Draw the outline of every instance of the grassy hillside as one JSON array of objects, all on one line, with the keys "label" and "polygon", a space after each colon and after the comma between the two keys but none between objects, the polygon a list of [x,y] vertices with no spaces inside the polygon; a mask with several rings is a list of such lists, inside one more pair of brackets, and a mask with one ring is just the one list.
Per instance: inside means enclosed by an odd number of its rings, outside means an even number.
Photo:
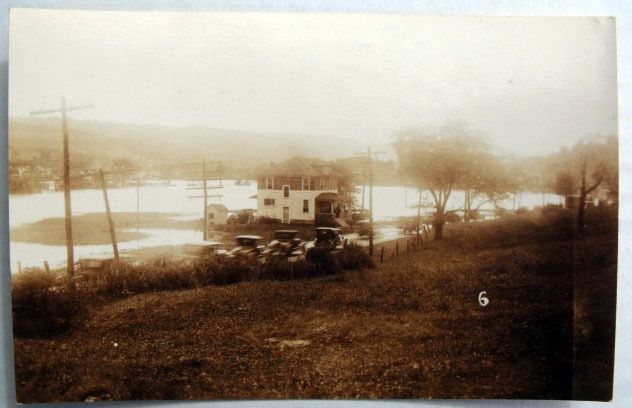
[{"label": "grassy hillside", "polygon": [[[379,268],[302,281],[248,281],[233,285],[201,287],[189,290],[141,294],[94,306],[83,325],[53,339],[15,339],[17,393],[20,402],[95,400],[100,399],[424,398],[528,398],[567,399],[573,397],[610,398],[616,279],[616,216],[610,213],[592,217],[591,231],[581,239],[572,239],[572,221],[564,214],[541,215],[534,213],[492,222],[448,225],[445,242],[426,242],[423,248],[379,264]],[[485,290],[490,301],[486,307],[479,306],[478,295]]]}]

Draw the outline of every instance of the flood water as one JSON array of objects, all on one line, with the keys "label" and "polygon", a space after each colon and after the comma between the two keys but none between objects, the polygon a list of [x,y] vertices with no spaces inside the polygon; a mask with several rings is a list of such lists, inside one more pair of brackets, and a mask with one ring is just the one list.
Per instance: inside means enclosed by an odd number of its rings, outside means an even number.
[{"label": "flood water", "polygon": [[[200,195],[199,191],[187,191],[186,181],[176,180],[167,185],[146,185],[137,187],[110,188],[108,192],[112,212],[136,212],[138,203],[139,212],[173,213],[180,219],[203,218],[203,198],[188,198],[193,194]],[[11,228],[53,217],[64,217],[64,201],[62,192],[44,192],[35,194],[9,196],[9,223]],[[375,220],[387,220],[395,217],[416,215],[419,196],[417,190],[400,186],[375,186],[373,190],[374,212]],[[17,273],[19,261],[22,267],[41,266],[46,259],[52,268],[64,266],[66,257],[65,246],[35,244],[10,241],[11,271]],[[140,229],[146,236],[142,239],[118,243],[121,251],[149,247],[197,242],[202,241],[202,232],[193,230],[167,229]],[[209,190],[210,194],[222,194],[222,198],[211,198],[208,203],[221,203],[231,210],[250,208],[255,209],[257,188],[255,180],[248,185],[235,185],[235,180],[225,180],[221,189]],[[105,212],[102,191],[97,189],[71,191],[73,215]],[[515,201],[511,198],[500,204],[507,209],[523,207],[531,208],[550,203],[559,204],[560,198],[557,194],[525,193],[516,196]],[[111,254],[112,245],[76,245],[74,258]],[[462,208],[463,203],[463,192],[455,191],[448,204],[448,209]],[[425,191],[422,195],[422,206],[431,204],[431,195]],[[358,206],[363,202],[360,188],[356,195]],[[369,207],[368,187],[365,192],[365,208]],[[492,210],[492,204],[484,204],[481,209]]]}]

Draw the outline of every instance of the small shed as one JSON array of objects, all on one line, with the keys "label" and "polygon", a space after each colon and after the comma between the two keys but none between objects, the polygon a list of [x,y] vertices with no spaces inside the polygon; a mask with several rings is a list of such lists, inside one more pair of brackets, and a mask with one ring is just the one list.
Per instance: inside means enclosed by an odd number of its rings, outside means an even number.
[{"label": "small shed", "polygon": [[229,211],[223,204],[210,204],[207,208],[207,227],[211,225],[220,224],[226,224],[227,222]]}]

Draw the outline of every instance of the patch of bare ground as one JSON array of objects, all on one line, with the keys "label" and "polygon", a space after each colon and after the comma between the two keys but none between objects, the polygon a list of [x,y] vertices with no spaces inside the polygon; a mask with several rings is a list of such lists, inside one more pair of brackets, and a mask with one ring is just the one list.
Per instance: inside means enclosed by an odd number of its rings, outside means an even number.
[{"label": "patch of bare ground", "polygon": [[[93,399],[229,399],[296,398],[522,398],[567,399],[573,396],[573,262],[580,250],[595,274],[612,267],[617,258],[599,258],[592,245],[612,246],[613,240],[595,236],[591,245],[578,246],[563,235],[546,235],[546,240],[531,239],[531,234],[543,234],[542,228],[528,220],[507,220],[487,243],[460,244],[460,234],[471,234],[470,228],[485,228],[482,224],[450,228],[445,243],[427,243],[423,249],[380,264],[377,269],[302,281],[276,282],[245,282],[228,286],[211,286],[192,290],[141,294],[95,307],[85,325],[62,336],[49,340],[15,339],[18,401],[22,402],[69,401]],[[502,235],[524,230],[524,239],[504,240]],[[491,302],[483,308],[478,302],[478,293],[485,290]]]}]

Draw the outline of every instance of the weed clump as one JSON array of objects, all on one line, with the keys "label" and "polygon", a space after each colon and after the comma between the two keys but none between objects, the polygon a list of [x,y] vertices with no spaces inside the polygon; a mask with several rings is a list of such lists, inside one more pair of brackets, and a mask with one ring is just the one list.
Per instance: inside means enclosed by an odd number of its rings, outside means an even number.
[{"label": "weed clump", "polygon": [[81,321],[85,314],[85,297],[63,285],[56,284],[56,276],[49,272],[37,269],[28,269],[14,277],[12,290],[13,302],[13,328],[15,336],[39,338],[49,338],[59,334]]},{"label": "weed clump", "polygon": [[339,253],[339,263],[342,269],[353,270],[357,270],[367,268],[375,268],[375,263],[372,257],[367,254],[361,247],[355,244],[350,244],[344,249]]},{"label": "weed clump", "polygon": [[326,248],[314,247],[308,252],[306,256],[306,260],[312,263],[315,267],[320,275],[328,275],[333,274],[341,270],[338,260],[330,250]]}]

